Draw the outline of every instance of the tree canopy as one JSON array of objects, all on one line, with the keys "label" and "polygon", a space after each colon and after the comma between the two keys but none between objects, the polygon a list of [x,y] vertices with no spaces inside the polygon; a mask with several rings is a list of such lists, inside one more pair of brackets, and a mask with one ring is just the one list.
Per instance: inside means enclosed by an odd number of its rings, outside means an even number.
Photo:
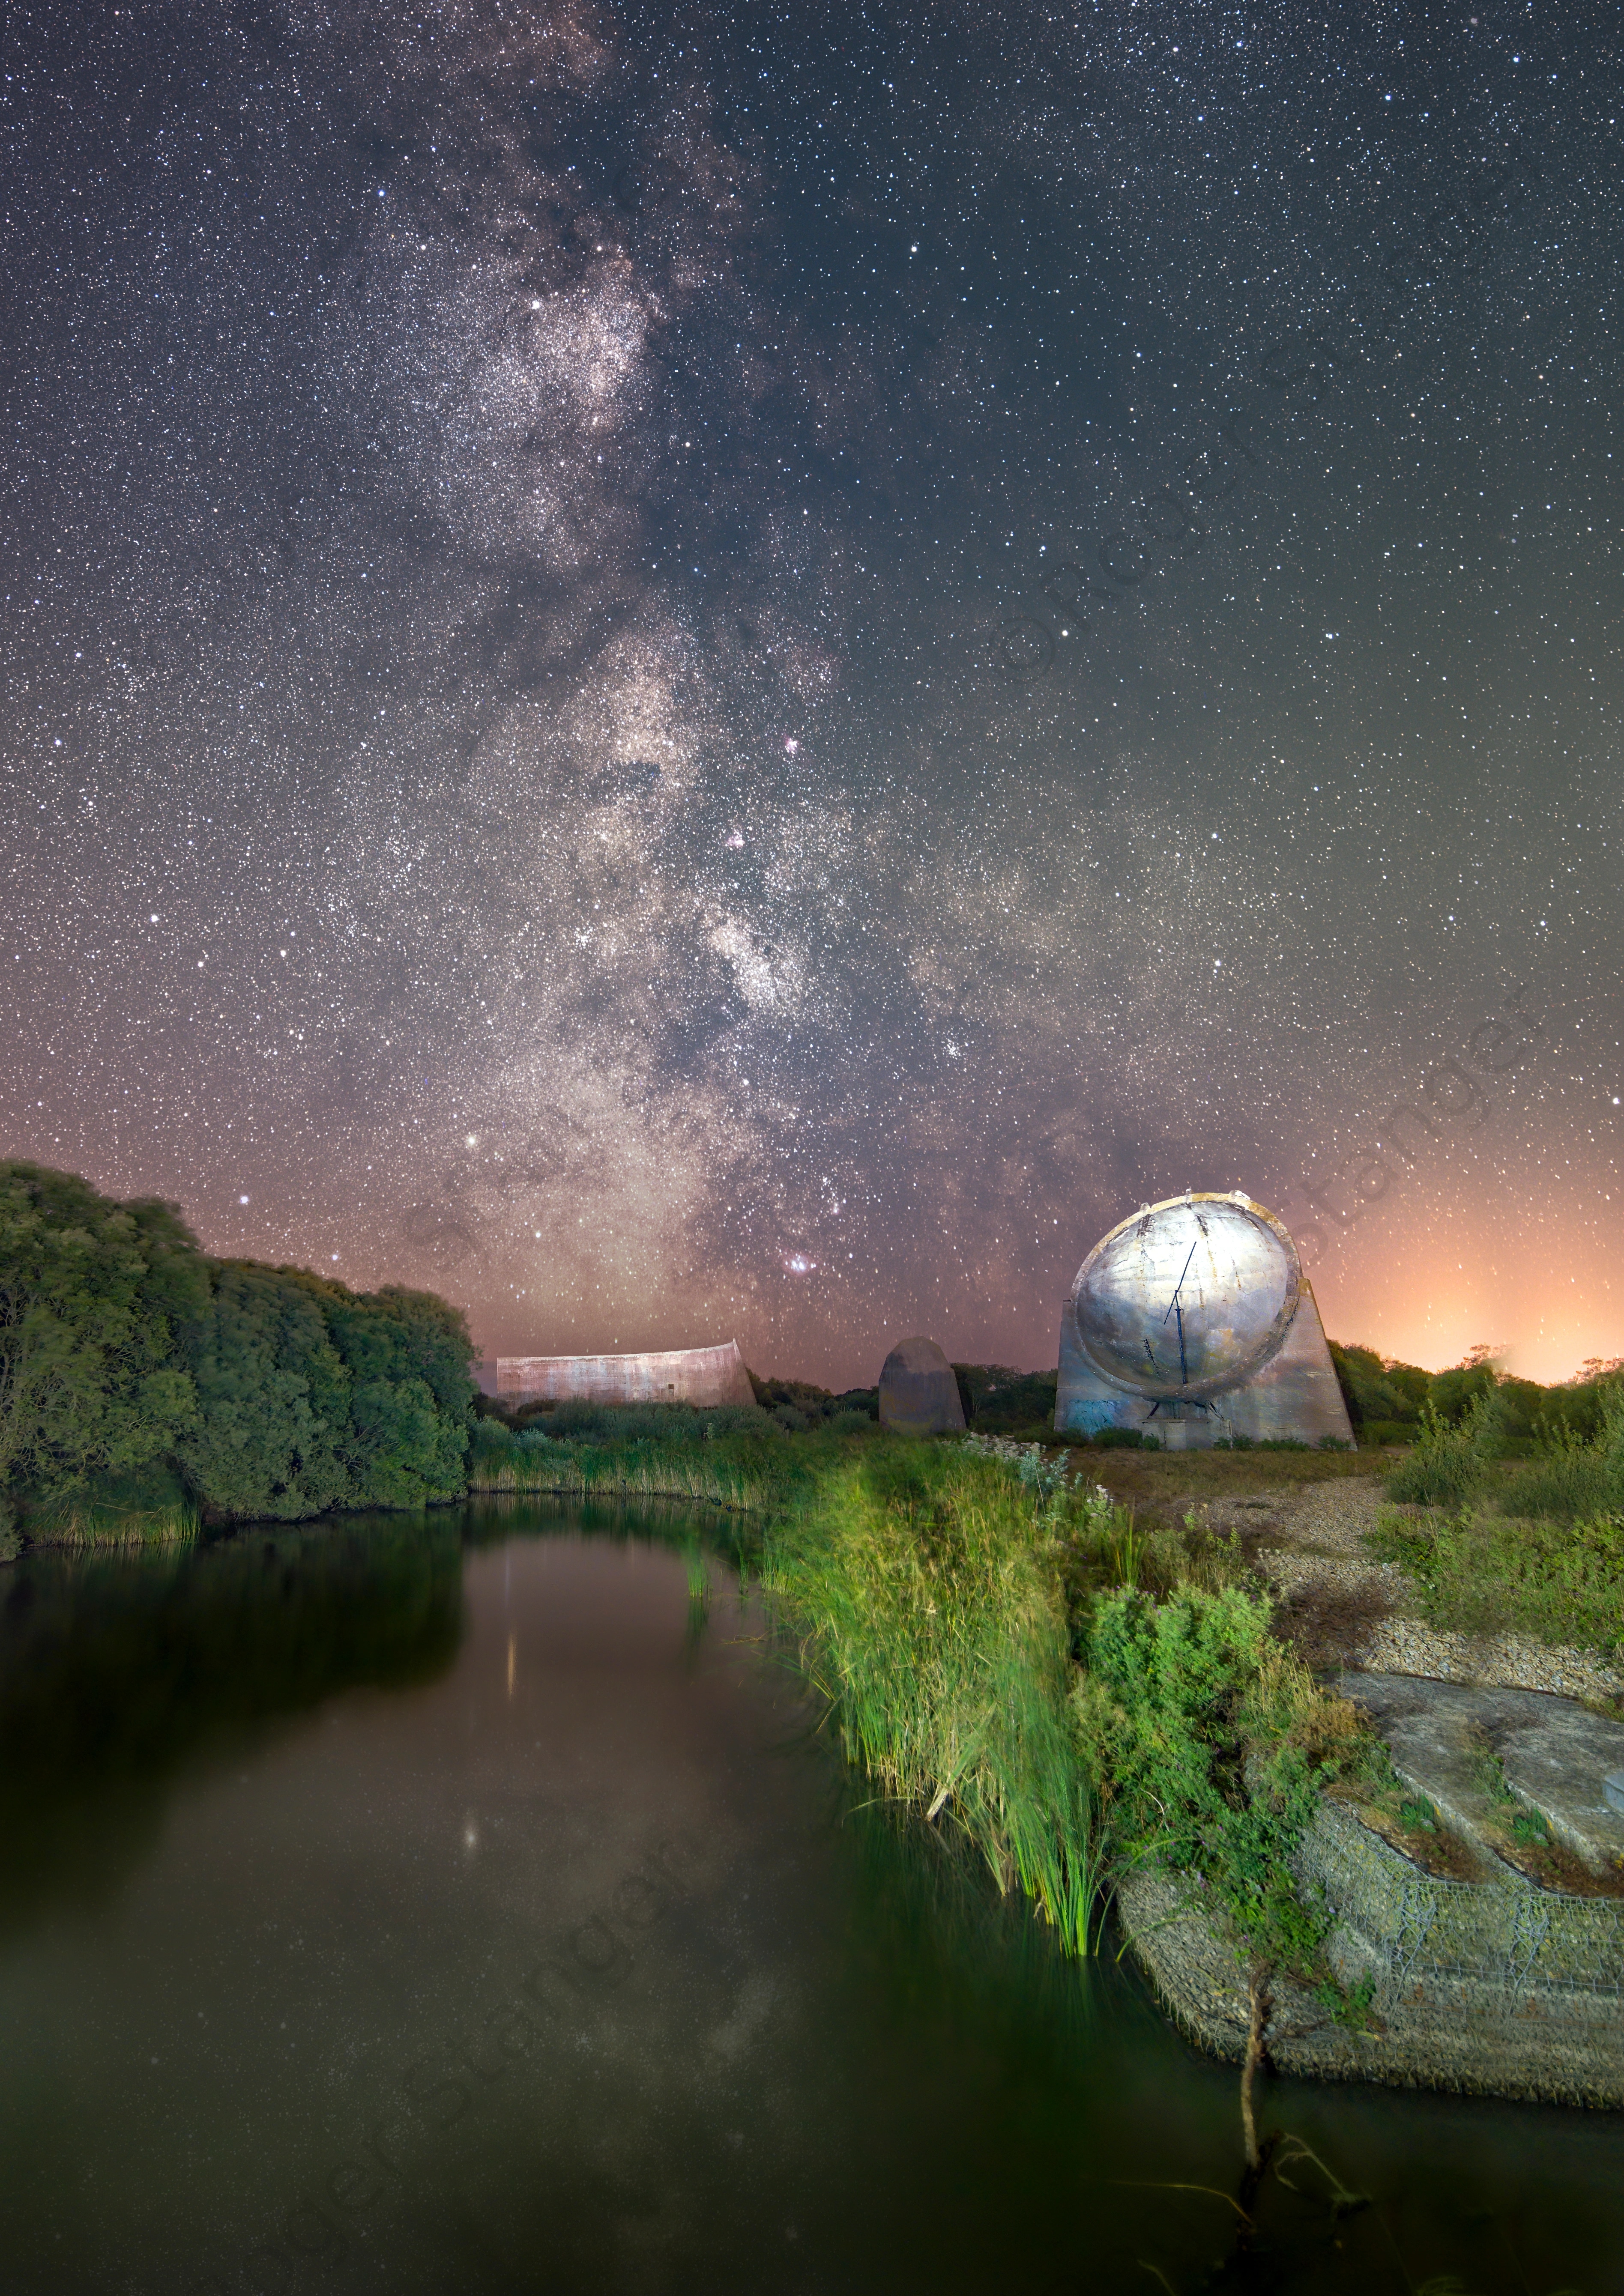
[{"label": "tree canopy", "polygon": [[0,1494],[26,1502],[160,1464],[176,1471],[209,1519],[303,1518],[336,1507],[406,1507],[458,1496],[465,1484],[472,1349],[462,1313],[433,1295],[392,1286],[369,1295],[298,1268],[209,1258],[170,1204],[111,1201],[78,1177],[15,1161],[0,1165]]}]

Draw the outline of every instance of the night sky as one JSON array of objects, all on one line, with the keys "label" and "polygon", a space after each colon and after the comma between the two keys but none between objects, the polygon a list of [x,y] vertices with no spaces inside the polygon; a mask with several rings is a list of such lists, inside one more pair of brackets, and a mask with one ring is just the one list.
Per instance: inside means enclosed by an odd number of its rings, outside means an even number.
[{"label": "night sky", "polygon": [[1247,1188],[1298,1234],[1332,1333],[1438,1365],[1485,1341],[1538,1377],[1623,1351],[1620,810],[1620,25],[1614,7],[806,6],[699,11],[529,4],[74,7],[53,1],[5,15],[0,575],[0,960],[8,986],[0,1148],[178,1202],[210,1249],[443,1291],[493,1353],[740,1341],[757,1370],[855,1383],[904,1332],[930,1332],[956,1357],[1053,1365],[1061,1300],[1087,1248],[1140,1202],[1189,1187]]}]

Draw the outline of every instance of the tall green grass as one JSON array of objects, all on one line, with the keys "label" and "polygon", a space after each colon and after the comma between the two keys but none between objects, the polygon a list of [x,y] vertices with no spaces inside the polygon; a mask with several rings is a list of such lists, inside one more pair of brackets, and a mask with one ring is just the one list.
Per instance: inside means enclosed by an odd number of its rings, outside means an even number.
[{"label": "tall green grass", "polygon": [[805,1672],[827,1700],[848,1757],[868,1773],[890,1800],[955,1824],[976,1847],[1005,1893],[1018,1888],[1032,1899],[1073,1954],[1089,1950],[1103,1872],[1095,1801],[1070,1704],[1070,1640],[1054,1514],[997,1460],[963,1449],[903,1441],[871,1444],[824,1471],[800,1506],[770,1522],[764,1536],[762,1580],[799,1646]]},{"label": "tall green grass", "polygon": [[1510,1517],[1472,1509],[1407,1517],[1391,1512],[1380,1518],[1367,1542],[1382,1559],[1398,1562],[1420,1583],[1426,1617],[1439,1627],[1470,1633],[1518,1631],[1551,1644],[1592,1647],[1612,1653],[1624,1645],[1624,1521],[1615,1516],[1571,1524]]},{"label": "tall green grass", "polygon": [[124,1477],[105,1477],[80,1487],[69,1487],[30,1500],[23,1524],[31,1545],[76,1548],[186,1544],[199,1538],[201,1524],[200,1508],[177,1475],[168,1471],[151,1469]]},{"label": "tall green grass", "polygon": [[515,1436],[498,1421],[477,1422],[467,1466],[470,1489],[480,1493],[548,1493],[569,1496],[611,1496],[640,1499],[680,1498],[754,1511],[779,1504],[815,1472],[815,1459],[841,1447],[838,1439],[808,1439],[792,1447],[764,1414],[754,1414],[764,1431],[706,1425],[697,1413],[685,1414],[692,1429],[673,1415],[671,1406],[660,1406],[627,1434],[614,1423],[608,1436],[594,1431],[577,1439],[559,1439],[533,1430]]},{"label": "tall green grass", "polygon": [[680,1498],[705,1501],[727,1507],[757,1510],[772,1505],[783,1496],[785,1478],[770,1472],[759,1458],[741,1457],[715,1446],[589,1446],[557,1442],[544,1448],[516,1445],[513,1452],[471,1464],[470,1488],[480,1493],[550,1493],[568,1496],[617,1496],[638,1499]]}]

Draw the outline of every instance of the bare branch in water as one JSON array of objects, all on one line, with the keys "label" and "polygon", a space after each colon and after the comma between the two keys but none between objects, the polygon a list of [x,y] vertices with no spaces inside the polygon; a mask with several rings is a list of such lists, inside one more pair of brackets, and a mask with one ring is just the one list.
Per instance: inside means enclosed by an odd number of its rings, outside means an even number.
[{"label": "bare branch in water", "polygon": [[1241,2106],[1247,2168],[1254,2176],[1262,2169],[1262,2157],[1258,2141],[1253,2103],[1254,2077],[1264,2054],[1264,2036],[1269,2005],[1266,1976],[1255,1972],[1249,1978],[1250,2024],[1241,2085]]}]

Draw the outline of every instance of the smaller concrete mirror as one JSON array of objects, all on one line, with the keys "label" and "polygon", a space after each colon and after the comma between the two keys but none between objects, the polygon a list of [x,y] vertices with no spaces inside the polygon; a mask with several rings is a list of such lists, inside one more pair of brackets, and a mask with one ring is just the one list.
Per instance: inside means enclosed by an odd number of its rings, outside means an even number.
[{"label": "smaller concrete mirror", "polygon": [[880,1424],[907,1433],[930,1434],[964,1429],[965,1422],[956,1374],[941,1347],[930,1338],[914,1337],[902,1341],[886,1358],[878,1384],[878,1411]]}]

